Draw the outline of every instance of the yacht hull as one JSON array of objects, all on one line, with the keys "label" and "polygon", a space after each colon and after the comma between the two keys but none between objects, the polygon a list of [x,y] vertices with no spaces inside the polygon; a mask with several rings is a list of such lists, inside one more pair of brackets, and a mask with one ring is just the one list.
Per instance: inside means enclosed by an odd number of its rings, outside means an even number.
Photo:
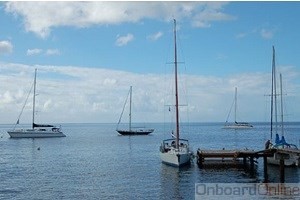
[{"label": "yacht hull", "polygon": [[[291,154],[289,159],[284,159],[284,166],[294,166],[298,165],[298,159],[292,155]],[[268,157],[267,159],[267,163],[273,165],[278,165],[279,167],[280,163],[280,160],[275,158],[275,156],[271,157]]]},{"label": "yacht hull", "polygon": [[149,129],[145,130],[117,130],[117,132],[121,135],[129,136],[130,135],[147,135],[153,132],[155,130],[153,129]]},{"label": "yacht hull", "polygon": [[254,127],[249,126],[225,126],[222,128],[227,129],[250,129]]},{"label": "yacht hull", "polygon": [[172,152],[168,152],[162,153],[161,151],[160,156],[162,163],[173,166],[178,167],[183,166],[189,164],[190,164],[190,153]]},{"label": "yacht hull", "polygon": [[11,138],[44,138],[61,137],[67,137],[62,132],[54,131],[49,131],[29,130],[17,130],[13,131],[8,131],[8,135],[9,134]]},{"label": "yacht hull", "polygon": [[192,153],[189,149],[189,145],[188,140],[183,139],[179,139],[179,143],[178,148],[176,148],[175,141],[174,139],[168,139],[163,141],[160,147],[160,156],[162,163],[173,166],[178,167],[183,166],[189,164],[192,157]]}]

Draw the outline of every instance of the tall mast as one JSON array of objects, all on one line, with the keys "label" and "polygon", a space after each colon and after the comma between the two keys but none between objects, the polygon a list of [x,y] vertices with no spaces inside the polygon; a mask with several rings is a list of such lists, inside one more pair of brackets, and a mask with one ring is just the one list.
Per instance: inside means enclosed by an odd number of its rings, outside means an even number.
[{"label": "tall mast", "polygon": [[235,114],[234,116],[235,120],[235,124],[237,121],[236,120],[237,106],[237,87],[235,87]]},{"label": "tall mast", "polygon": [[36,89],[36,77],[37,69],[35,69],[34,84],[33,100],[33,110],[32,123],[32,127],[34,130],[35,115],[35,103]]},{"label": "tall mast", "polygon": [[274,115],[275,113],[275,132],[277,135],[278,129],[278,121],[277,106],[277,91],[276,87],[277,89],[276,82],[277,84],[276,79],[276,72],[275,57],[275,49],[273,45],[273,61],[274,75],[273,73],[274,79],[273,77],[274,85],[274,107],[275,105],[274,110],[275,108],[274,112],[275,111]]},{"label": "tall mast", "polygon": [[[271,97],[271,128],[270,130],[271,134],[271,138],[272,140],[273,130],[273,115],[275,115],[275,132],[277,135],[277,125],[278,127],[277,118],[277,100],[276,83],[276,74],[275,57],[275,49],[273,45],[273,50],[272,67],[272,80]],[[275,113],[272,112],[274,111]]]},{"label": "tall mast", "polygon": [[132,86],[130,86],[130,98],[129,113],[129,131],[131,131],[131,111],[132,107],[131,109],[132,105]]},{"label": "tall mast", "polygon": [[284,131],[283,116],[283,100],[282,85],[282,75],[280,72],[280,90],[281,104],[281,127],[282,137],[284,135]]},{"label": "tall mast", "polygon": [[175,73],[175,99],[176,117],[176,149],[180,148],[179,147],[179,109],[178,96],[178,92],[177,69],[177,54],[176,31],[176,21],[174,18],[174,51],[175,49],[174,55]]},{"label": "tall mast", "polygon": [[274,57],[275,53],[274,46],[273,47],[273,52],[272,56],[273,54],[272,65],[272,76],[271,80],[272,78],[271,91],[271,114],[270,118],[271,116],[270,122],[271,120],[270,129],[270,139],[272,139],[273,131],[273,105],[274,93],[273,95],[274,89],[273,90],[274,84],[274,74],[273,76],[274,72]]}]

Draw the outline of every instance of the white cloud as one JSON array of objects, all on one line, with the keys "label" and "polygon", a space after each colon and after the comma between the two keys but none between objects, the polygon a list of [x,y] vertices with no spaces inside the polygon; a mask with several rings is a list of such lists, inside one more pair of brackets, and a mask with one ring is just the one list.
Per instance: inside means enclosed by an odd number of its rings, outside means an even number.
[{"label": "white cloud", "polygon": [[0,54],[7,54],[12,53],[13,49],[13,44],[12,46],[11,42],[7,41],[0,41]]},{"label": "white cloud", "polygon": [[59,50],[57,49],[48,49],[44,50],[42,49],[36,48],[34,49],[29,49],[27,50],[27,54],[28,56],[39,55],[43,53],[44,51],[44,54],[48,56],[59,55],[61,54]]},{"label": "white cloud", "polygon": [[241,39],[241,38],[245,38],[248,34],[244,32],[242,33],[240,33],[236,35],[236,38]]},{"label": "white cloud", "polygon": [[12,103],[14,98],[9,91],[5,91],[3,95],[1,95],[2,99],[2,102],[5,103]]},{"label": "white cloud", "polygon": [[48,99],[44,104],[43,107],[46,111],[47,110],[53,106],[51,106],[52,104],[52,99]]},{"label": "white cloud", "polygon": [[196,27],[205,28],[210,27],[212,22],[219,21],[224,21],[235,20],[236,18],[230,15],[223,13],[217,9],[207,9],[194,16],[193,20],[192,25]]},{"label": "white cloud", "polygon": [[237,40],[238,39],[241,39],[247,37],[255,35],[258,35],[264,39],[268,39],[268,40],[273,38],[274,37],[275,29],[260,28],[256,28],[252,30],[247,32],[243,32],[236,35]]},{"label": "white cloud", "polygon": [[131,23],[137,23],[145,19],[150,19],[170,21],[174,17],[179,20],[189,20],[194,27],[209,27],[212,22],[218,21],[231,20],[235,18],[230,15],[222,12],[222,8],[228,3],[224,2],[111,2],[105,1],[103,2],[7,2],[5,5],[5,11],[13,14],[22,18],[26,31],[34,33],[43,38],[46,38],[50,33],[52,28],[64,26],[72,26],[81,28],[96,25],[107,25],[118,24],[126,22]]},{"label": "white cloud", "polygon": [[217,53],[216,59],[219,60],[224,60],[228,59],[228,56],[224,54],[220,53],[218,55]]},{"label": "white cloud", "polygon": [[115,43],[117,46],[124,46],[126,45],[134,39],[134,36],[133,35],[128,33],[128,34],[124,36],[119,36],[118,34],[117,39]]},{"label": "white cloud", "polygon": [[48,56],[55,55],[60,55],[60,51],[57,49],[47,49],[46,51],[46,55],[50,55]]},{"label": "white cloud", "polygon": [[[37,79],[37,106],[38,114],[37,121],[42,122],[109,122],[116,123],[120,115],[130,85],[134,86],[133,91],[134,120],[141,122],[163,122],[165,106],[167,94],[171,92],[169,85],[173,85],[173,80],[169,80],[168,75],[152,74],[138,74],[122,71],[110,70],[102,68],[90,68],[67,66],[33,66],[17,64],[0,63],[0,107],[0,113],[5,116],[0,123],[14,123],[20,112],[33,81],[34,68],[38,68]],[[269,94],[271,85],[271,75],[267,73],[245,73],[225,77],[190,75],[181,75],[186,81],[180,81],[180,103],[185,104],[187,99],[190,121],[225,121],[234,96],[234,87],[238,87],[240,117],[246,121],[258,121],[269,120],[263,117],[269,115],[266,103],[270,99],[263,95]],[[293,113],[293,120],[300,120],[300,107],[295,103],[300,102],[299,69],[290,67],[278,67],[278,72],[283,72],[285,91],[293,94],[294,103],[287,105]],[[31,120],[31,100],[29,99],[21,119],[22,124]],[[183,92],[182,82],[186,83],[187,97]],[[144,121],[146,115],[148,121]],[[179,109],[188,109],[183,107]]]},{"label": "white cloud", "polygon": [[28,49],[27,52],[28,57],[29,56],[41,54],[43,51],[44,50],[40,49],[34,48],[36,49]]},{"label": "white cloud", "polygon": [[262,29],[260,32],[261,37],[265,39],[272,39],[274,34],[274,31],[272,30]]},{"label": "white cloud", "polygon": [[163,36],[163,32],[160,31],[156,33],[148,36],[147,39],[154,41],[159,39],[159,38]]}]

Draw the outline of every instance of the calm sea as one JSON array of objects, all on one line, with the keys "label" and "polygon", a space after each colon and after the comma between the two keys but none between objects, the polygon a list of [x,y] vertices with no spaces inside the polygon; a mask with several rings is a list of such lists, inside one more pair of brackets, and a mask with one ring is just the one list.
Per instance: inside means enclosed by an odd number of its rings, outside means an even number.
[{"label": "calm sea", "polygon": [[[63,124],[63,130],[67,137],[63,138],[39,139],[10,139],[6,131],[12,126],[0,125],[0,199],[124,199],[195,199],[195,183],[260,183],[264,181],[263,160],[259,158],[254,173],[241,168],[216,167],[200,169],[195,162],[189,166],[179,169],[162,164],[159,155],[159,147],[161,140],[169,138],[170,134],[165,132],[170,128],[163,124],[147,124],[147,128],[154,127],[156,131],[147,136],[119,136],[115,130],[115,124]],[[237,131],[222,129],[222,123],[193,123],[188,126],[182,126],[182,137],[188,139],[195,152],[198,148],[205,149],[249,149],[260,150],[264,148],[264,143],[270,136],[269,124],[256,123],[253,129]],[[299,144],[300,123],[290,123],[286,128],[285,136],[287,141]],[[286,168],[286,182],[293,183],[300,183],[300,168]],[[278,167],[269,166],[269,182],[279,182],[279,171]]]}]

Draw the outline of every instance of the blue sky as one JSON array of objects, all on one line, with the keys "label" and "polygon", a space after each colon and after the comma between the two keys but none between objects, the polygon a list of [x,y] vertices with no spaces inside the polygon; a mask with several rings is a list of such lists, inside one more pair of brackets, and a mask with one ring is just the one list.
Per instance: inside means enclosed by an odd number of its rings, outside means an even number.
[{"label": "blue sky", "polygon": [[[270,92],[271,75],[272,45],[275,45],[277,68],[283,75],[285,91],[288,95],[285,98],[287,121],[300,121],[299,95],[300,91],[300,61],[298,57],[300,50],[298,43],[299,32],[300,2],[142,2],[0,2],[0,107],[1,119],[0,123],[11,123],[15,121],[21,109],[32,82],[34,68],[38,68],[39,110],[38,114],[42,120],[52,122],[117,122],[130,84],[134,86],[136,121],[162,122],[164,118],[165,91],[166,74],[172,73],[172,65],[165,64],[173,60],[172,38],[173,18],[178,19],[179,59],[184,62],[180,69],[186,84],[189,108],[190,121],[225,121],[234,95],[234,87],[238,87],[240,121],[265,121],[269,119],[269,100],[265,95]],[[30,122],[31,117],[24,117],[24,122]]]}]

